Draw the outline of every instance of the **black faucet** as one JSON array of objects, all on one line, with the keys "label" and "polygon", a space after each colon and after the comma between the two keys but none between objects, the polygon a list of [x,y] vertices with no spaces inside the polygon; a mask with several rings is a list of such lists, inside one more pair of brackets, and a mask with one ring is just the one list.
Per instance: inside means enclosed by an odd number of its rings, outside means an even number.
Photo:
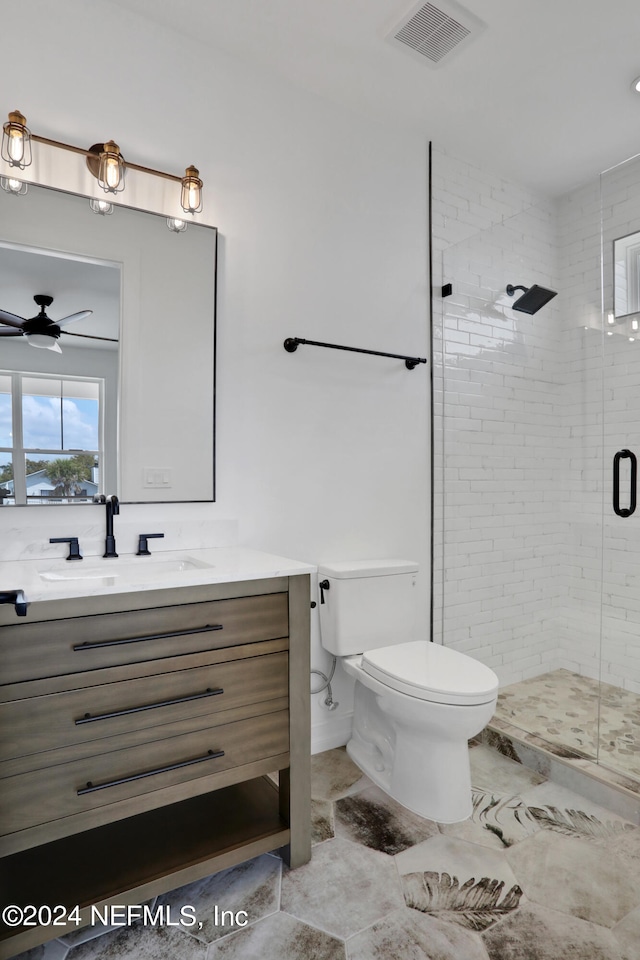
[{"label": "black faucet", "polygon": [[103,495],[99,495],[94,498],[95,502],[106,504],[106,533],[104,558],[117,558],[116,545],[113,529],[113,516],[119,514],[119,501],[116,495],[107,496]]},{"label": "black faucet", "polygon": [[69,561],[78,560],[82,560],[83,558],[80,552],[78,537],[61,537],[57,538],[49,538],[50,543],[69,543],[69,553],[66,559]]}]

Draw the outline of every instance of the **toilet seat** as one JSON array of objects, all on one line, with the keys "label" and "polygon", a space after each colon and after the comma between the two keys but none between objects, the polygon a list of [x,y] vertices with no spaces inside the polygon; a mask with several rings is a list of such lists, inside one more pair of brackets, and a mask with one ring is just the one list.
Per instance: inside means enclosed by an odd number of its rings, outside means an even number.
[{"label": "toilet seat", "polygon": [[427,701],[450,704],[470,705],[491,702],[498,694],[498,678],[492,670],[483,664],[453,649],[427,641],[413,641],[371,650],[363,653],[361,663],[362,669],[370,676],[389,687],[410,696]]}]

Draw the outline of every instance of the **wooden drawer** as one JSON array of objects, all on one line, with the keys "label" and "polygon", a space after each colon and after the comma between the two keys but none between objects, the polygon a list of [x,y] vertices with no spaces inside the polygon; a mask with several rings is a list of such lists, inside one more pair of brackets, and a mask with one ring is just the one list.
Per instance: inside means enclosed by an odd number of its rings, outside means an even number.
[{"label": "wooden drawer", "polygon": [[203,725],[211,726],[215,715],[236,708],[288,696],[288,653],[275,653],[123,681],[0,704],[0,761],[47,751],[73,744],[98,740],[141,729],[154,728],[154,738],[162,738],[162,726],[187,717],[203,717]]},{"label": "wooden drawer", "polygon": [[141,610],[4,626],[0,630],[0,683],[6,684],[131,663],[284,637],[288,636],[288,600],[286,592]]},{"label": "wooden drawer", "polygon": [[[0,793],[0,828],[4,836],[40,824],[86,812],[105,805],[154,792],[186,781],[208,778],[207,789],[215,789],[215,774],[256,761],[288,753],[288,711],[285,710],[146,744],[126,750],[118,750],[51,767],[47,770],[45,790],[42,783],[42,770],[4,779]],[[141,798],[140,810],[146,809]]]}]

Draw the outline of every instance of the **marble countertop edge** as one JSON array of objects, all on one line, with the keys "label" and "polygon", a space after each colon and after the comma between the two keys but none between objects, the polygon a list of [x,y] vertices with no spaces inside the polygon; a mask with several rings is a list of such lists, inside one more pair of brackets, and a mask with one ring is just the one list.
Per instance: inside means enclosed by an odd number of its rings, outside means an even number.
[{"label": "marble countertop edge", "polygon": [[60,558],[0,562],[0,590],[23,590],[28,604],[55,600],[117,594],[157,589],[161,590],[199,585],[296,576],[315,573],[316,567],[308,563],[244,547],[158,551],[148,557],[121,553],[117,558],[87,557],[81,561],[70,561]]}]

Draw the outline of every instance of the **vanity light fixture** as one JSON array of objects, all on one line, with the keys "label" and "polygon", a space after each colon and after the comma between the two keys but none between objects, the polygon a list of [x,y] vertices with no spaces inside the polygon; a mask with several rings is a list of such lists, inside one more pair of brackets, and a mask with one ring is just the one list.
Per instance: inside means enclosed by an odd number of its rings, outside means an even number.
[{"label": "vanity light fixture", "polygon": [[[3,128],[1,157],[11,166],[23,169],[32,163],[32,142],[70,151],[85,156],[88,169],[105,192],[114,194],[124,191],[126,170],[130,169],[171,180],[181,185],[181,206],[185,214],[199,214],[203,208],[202,194],[203,184],[197,168],[191,165],[186,168],[185,174],[181,177],[125,161],[117,143],[112,140],[94,145],[87,150],[33,134],[27,129],[25,117],[17,110],[11,112]],[[14,188],[20,181],[2,177],[2,186],[7,192],[27,193],[27,184]],[[112,211],[98,210],[92,205],[93,211],[104,214]]]},{"label": "vanity light fixture", "polygon": [[3,132],[1,154],[2,158],[12,166],[22,169],[30,165],[32,160],[31,151],[31,134],[26,125],[26,118],[16,109],[8,114],[8,121],[3,124]]},{"label": "vanity light fixture", "polygon": [[172,232],[179,233],[184,232],[187,228],[187,222],[179,218],[168,217],[167,220],[167,226]]},{"label": "vanity light fixture", "polygon": [[181,206],[185,213],[196,213],[202,211],[202,191],[203,183],[199,176],[199,170],[192,165],[185,169],[185,175],[182,179]]},{"label": "vanity light fixture", "polygon": [[91,210],[95,213],[102,216],[111,215],[114,210],[114,205],[106,200],[96,199],[92,198],[89,202]]},{"label": "vanity light fixture", "polygon": [[124,189],[125,181],[125,162],[120,152],[120,147],[111,139],[102,145],[102,150],[99,155],[98,183],[105,192],[114,193],[120,192]]},{"label": "vanity light fixture", "polygon": [[16,195],[25,195],[28,190],[28,184],[14,178],[0,177],[0,185],[5,192]]},{"label": "vanity light fixture", "polygon": [[87,153],[86,160],[87,167],[92,175],[97,179],[100,186],[105,192],[114,194],[124,190],[125,182],[125,170],[126,164],[119,147],[113,140],[102,143],[93,144]]}]

